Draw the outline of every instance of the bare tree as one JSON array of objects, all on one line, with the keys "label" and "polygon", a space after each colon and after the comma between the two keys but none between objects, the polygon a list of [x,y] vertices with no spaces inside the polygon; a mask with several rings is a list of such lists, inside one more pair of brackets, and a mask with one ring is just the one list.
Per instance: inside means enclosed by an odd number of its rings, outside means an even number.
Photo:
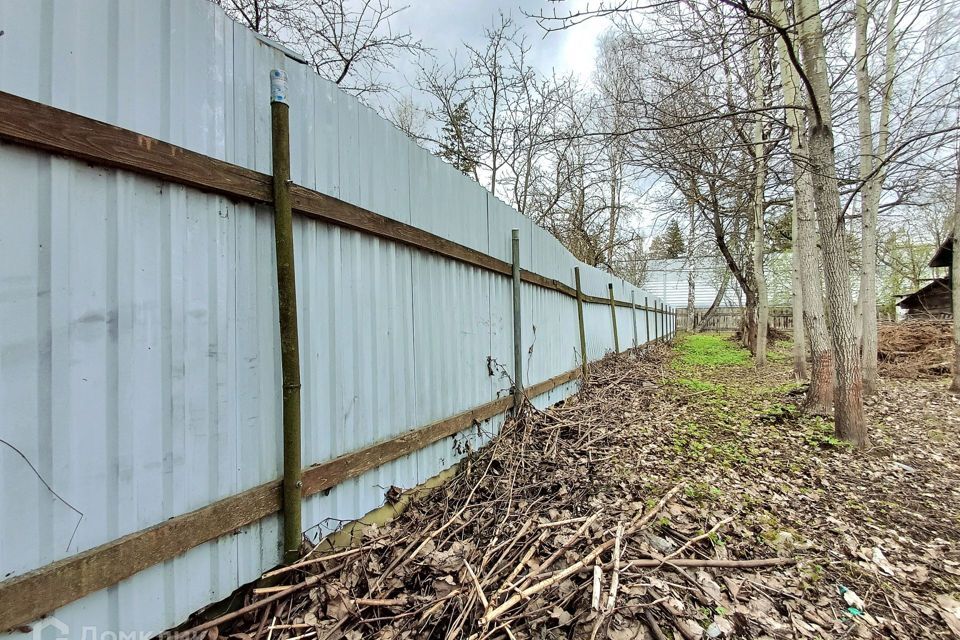
[{"label": "bare tree", "polygon": [[[802,303],[800,319],[794,311],[794,335],[805,333],[809,339],[811,355],[811,379],[804,408],[812,414],[829,415],[833,402],[834,367],[823,305],[822,275],[816,249],[816,224],[814,211],[813,188],[805,136],[806,125],[805,106],[799,73],[792,60],[784,38],[777,38],[780,70],[785,103],[785,113],[790,132],[790,148],[793,170],[794,198],[793,260],[800,279],[799,294]],[[780,26],[792,24],[788,18],[784,0],[771,0],[772,18]]]},{"label": "bare tree", "polygon": [[389,0],[212,0],[234,19],[256,32],[274,39],[301,54],[319,74],[355,95],[387,91],[389,87],[380,79],[383,71],[394,68],[400,57],[423,51],[421,43],[408,32],[394,33],[390,22],[403,8],[393,8]]},{"label": "bare tree", "polygon": [[751,227],[753,232],[752,245],[752,268],[756,301],[756,333],[754,353],[756,368],[763,368],[766,364],[768,313],[767,288],[763,262],[764,248],[765,187],[767,178],[767,164],[764,125],[762,110],[765,99],[765,88],[760,57],[761,44],[759,23],[755,23],[755,30],[750,48],[750,66],[754,85],[752,99],[755,110],[752,137],[752,146],[755,165],[755,176],[752,206]]},{"label": "bare tree", "polygon": [[831,88],[827,70],[825,41],[818,0],[797,0],[796,8],[803,62],[802,66],[810,111],[807,138],[813,183],[814,203],[819,225],[827,294],[831,319],[830,334],[835,359],[834,416],[837,436],[859,448],[864,448],[868,445],[867,429],[863,405],[862,361],[854,322],[854,310],[850,290],[850,273],[846,229],[842,213],[834,150]]},{"label": "bare tree", "polygon": [[862,352],[864,372],[864,391],[868,394],[875,393],[878,381],[877,354],[877,289],[876,278],[877,256],[877,218],[883,180],[887,170],[879,163],[886,158],[889,135],[890,108],[893,85],[896,40],[894,32],[899,4],[898,0],[890,0],[885,38],[884,81],[876,148],[874,146],[874,133],[870,104],[871,81],[868,60],[867,26],[868,20],[867,0],[856,0],[856,57],[857,105],[860,144],[861,212],[862,272],[860,290],[860,311],[862,318]]}]

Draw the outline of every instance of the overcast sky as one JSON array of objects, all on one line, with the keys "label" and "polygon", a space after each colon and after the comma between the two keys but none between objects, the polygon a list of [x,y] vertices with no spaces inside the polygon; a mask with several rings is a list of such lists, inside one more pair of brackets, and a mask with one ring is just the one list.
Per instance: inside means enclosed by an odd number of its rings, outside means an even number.
[{"label": "overcast sky", "polygon": [[544,13],[550,15],[555,11],[560,15],[586,8],[588,0],[567,0],[556,2],[540,0],[394,0],[394,7],[406,7],[393,21],[394,28],[400,31],[409,31],[427,47],[432,49],[440,61],[450,58],[448,52],[462,48],[462,42],[478,43],[482,41],[484,28],[492,26],[497,20],[500,12],[513,17],[515,23],[526,36],[531,48],[532,63],[542,72],[549,74],[553,69],[559,73],[576,72],[588,80],[593,70],[596,38],[608,24],[605,19],[594,19],[567,30],[546,34],[528,14]]}]

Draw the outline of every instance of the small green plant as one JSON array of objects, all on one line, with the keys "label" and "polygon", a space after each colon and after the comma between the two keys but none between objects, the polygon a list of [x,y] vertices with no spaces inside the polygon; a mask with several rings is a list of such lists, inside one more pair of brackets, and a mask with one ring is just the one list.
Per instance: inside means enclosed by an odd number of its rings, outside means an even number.
[{"label": "small green plant", "polygon": [[790,357],[786,354],[782,353],[778,351],[771,351],[767,353],[767,359],[772,362],[779,363],[785,363],[789,361]]},{"label": "small green plant", "polygon": [[779,424],[787,421],[796,415],[797,411],[795,405],[787,405],[775,403],[760,413],[760,420],[773,424]]},{"label": "small green plant", "polygon": [[826,572],[825,568],[819,564],[804,564],[801,565],[800,569],[803,581],[805,587],[811,587],[823,580]]},{"label": "small green plant", "polygon": [[801,422],[803,430],[803,436],[806,443],[812,447],[826,448],[847,449],[851,447],[851,444],[838,438],[834,434],[834,425],[830,422],[820,417],[812,417]]},{"label": "small green plant", "polygon": [[680,378],[672,381],[677,385],[696,392],[721,391],[723,387],[721,385],[705,381],[686,378]]},{"label": "small green plant", "polygon": [[716,500],[723,496],[723,491],[705,482],[693,482],[685,487],[684,492],[687,497],[692,500]]}]

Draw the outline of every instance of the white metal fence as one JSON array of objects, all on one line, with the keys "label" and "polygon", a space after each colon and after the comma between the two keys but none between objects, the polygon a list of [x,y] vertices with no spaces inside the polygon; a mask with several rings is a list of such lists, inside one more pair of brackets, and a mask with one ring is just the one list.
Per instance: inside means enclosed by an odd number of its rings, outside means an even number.
[{"label": "white metal fence", "polygon": [[[3,141],[0,145],[0,439],[0,559],[0,579],[10,582],[281,477],[281,449],[277,304],[272,210],[260,205]],[[523,268],[572,287],[574,266],[581,266],[584,293],[603,299],[612,280],[617,300],[653,298],[610,275],[577,262],[552,236],[428,153],[366,107],[234,23],[205,0],[44,0],[0,3],[0,91],[108,123],[256,171],[270,173],[269,69],[285,68],[290,78],[292,181],[509,262],[511,229],[520,228]],[[305,465],[326,461],[505,396],[510,382],[495,372],[501,367],[513,374],[510,278],[389,240],[298,215],[295,220],[303,406],[303,456]],[[159,632],[253,579],[279,560],[278,517],[272,514],[50,611],[77,639],[85,626],[103,632]],[[386,487],[412,487],[453,464],[463,454],[448,437],[305,499],[302,525],[316,538],[382,504]],[[576,301],[560,291],[524,282],[522,292],[524,379],[532,385],[576,368],[580,360]],[[593,302],[584,307],[589,359],[597,359],[613,348],[610,307]],[[650,317],[617,306],[621,349],[631,346],[636,316],[639,343],[647,342]],[[457,437],[479,447],[498,429],[503,414]],[[578,384],[573,379],[533,399],[543,407],[571,394]],[[0,582],[0,628],[17,597]],[[672,315],[658,314],[662,332],[672,333]],[[64,636],[60,626],[47,625],[43,637]],[[28,637],[22,629],[3,637]]]}]

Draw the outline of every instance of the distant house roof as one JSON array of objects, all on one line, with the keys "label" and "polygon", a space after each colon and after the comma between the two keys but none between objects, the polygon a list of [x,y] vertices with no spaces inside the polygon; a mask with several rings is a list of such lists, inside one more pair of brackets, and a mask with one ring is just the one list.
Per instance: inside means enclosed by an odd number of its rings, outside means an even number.
[{"label": "distant house roof", "polygon": [[952,262],[953,248],[953,234],[951,233],[938,248],[934,254],[929,264],[930,267],[946,267],[951,266]]}]

